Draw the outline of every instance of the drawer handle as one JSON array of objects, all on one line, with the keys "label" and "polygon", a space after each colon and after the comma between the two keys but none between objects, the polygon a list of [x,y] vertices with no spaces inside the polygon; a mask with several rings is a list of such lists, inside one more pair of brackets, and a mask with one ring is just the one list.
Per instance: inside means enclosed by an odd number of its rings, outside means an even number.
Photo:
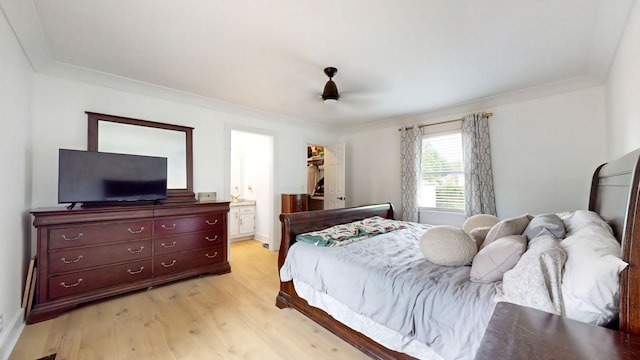
[{"label": "drawer handle", "polygon": [[212,222],[207,219],[206,221],[205,219],[206,224],[209,225],[214,225],[218,223],[218,219],[216,219]]},{"label": "drawer handle", "polygon": [[144,227],[140,227],[140,229],[138,230],[133,230],[130,228],[128,228],[128,232],[132,234],[137,234],[141,233],[144,229]]},{"label": "drawer handle", "polygon": [[170,264],[165,264],[163,261],[161,264],[163,267],[168,268],[174,266],[176,262],[175,258]]},{"label": "drawer handle", "polygon": [[209,236],[205,236],[205,239],[210,242],[212,242],[218,239],[218,235],[216,235],[212,238],[207,237]]},{"label": "drawer handle", "polygon": [[130,248],[128,248],[128,252],[132,254],[141,253],[143,251],[144,247],[145,246],[141,246],[139,250],[133,250]]},{"label": "drawer handle", "polygon": [[176,244],[176,243],[174,240],[171,245],[167,245],[163,242],[162,244],[161,242],[161,246],[165,248],[171,248],[175,246]]},{"label": "drawer handle", "polygon": [[144,268],[142,265],[138,271],[132,271],[131,269],[127,269],[127,272],[132,275],[140,274],[144,269]]},{"label": "drawer handle", "polygon": [[218,252],[216,252],[212,255],[207,254],[209,253],[205,253],[205,256],[210,259],[211,259],[215,258],[218,254]]},{"label": "drawer handle", "polygon": [[68,241],[72,241],[79,240],[82,236],[83,238],[83,233],[79,233],[78,236],[74,237],[67,238],[64,234],[61,236],[63,240]]},{"label": "drawer handle", "polygon": [[76,263],[80,261],[83,257],[84,256],[80,255],[74,260],[68,260],[64,257],[60,258],[60,260],[66,264]]},{"label": "drawer handle", "polygon": [[171,225],[173,226],[168,227],[163,224],[160,226],[165,230],[172,230],[176,228],[176,224],[175,223]]},{"label": "drawer handle", "polygon": [[82,278],[79,278],[76,283],[68,285],[64,282],[64,281],[59,284],[65,288],[69,288],[78,286],[83,280]]}]

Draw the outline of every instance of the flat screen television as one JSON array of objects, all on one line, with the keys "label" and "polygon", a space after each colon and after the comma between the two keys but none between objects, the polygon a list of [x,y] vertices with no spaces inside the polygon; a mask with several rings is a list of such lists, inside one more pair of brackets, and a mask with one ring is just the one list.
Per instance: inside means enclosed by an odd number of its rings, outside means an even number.
[{"label": "flat screen television", "polygon": [[116,203],[140,201],[153,201],[167,199],[167,158],[160,157],[61,149],[59,149],[58,196],[58,203],[71,203],[70,208],[79,203],[88,206],[107,203]]}]

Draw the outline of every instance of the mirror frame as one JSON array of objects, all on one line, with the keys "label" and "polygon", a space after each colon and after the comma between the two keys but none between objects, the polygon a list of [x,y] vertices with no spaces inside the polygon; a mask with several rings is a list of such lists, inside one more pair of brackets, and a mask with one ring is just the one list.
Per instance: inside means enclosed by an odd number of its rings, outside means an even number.
[{"label": "mirror frame", "polygon": [[98,125],[99,121],[106,121],[139,126],[184,132],[186,136],[186,173],[187,187],[178,189],[167,189],[167,198],[165,201],[171,202],[184,201],[195,201],[195,195],[193,191],[193,149],[192,136],[193,128],[182,126],[156,122],[124,117],[97,113],[89,112],[85,112],[88,117],[88,142],[87,147],[88,151],[98,151],[99,145],[99,140]]}]

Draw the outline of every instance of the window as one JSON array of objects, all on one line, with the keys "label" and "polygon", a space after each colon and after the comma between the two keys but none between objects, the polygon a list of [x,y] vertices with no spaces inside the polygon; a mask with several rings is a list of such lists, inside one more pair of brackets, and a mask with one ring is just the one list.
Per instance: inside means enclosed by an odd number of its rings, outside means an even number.
[{"label": "window", "polygon": [[464,167],[461,131],[425,135],[422,140],[422,159],[421,163],[422,171],[420,186],[419,207],[450,211],[464,211],[465,207],[464,186]]}]

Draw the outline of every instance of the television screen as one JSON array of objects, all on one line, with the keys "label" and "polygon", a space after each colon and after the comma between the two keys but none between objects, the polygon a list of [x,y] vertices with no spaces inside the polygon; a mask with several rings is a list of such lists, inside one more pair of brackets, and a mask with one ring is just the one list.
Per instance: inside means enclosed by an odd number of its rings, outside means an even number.
[{"label": "television screen", "polygon": [[154,200],[165,199],[167,194],[167,158],[124,154],[59,149],[58,197],[58,203],[85,203]]}]

